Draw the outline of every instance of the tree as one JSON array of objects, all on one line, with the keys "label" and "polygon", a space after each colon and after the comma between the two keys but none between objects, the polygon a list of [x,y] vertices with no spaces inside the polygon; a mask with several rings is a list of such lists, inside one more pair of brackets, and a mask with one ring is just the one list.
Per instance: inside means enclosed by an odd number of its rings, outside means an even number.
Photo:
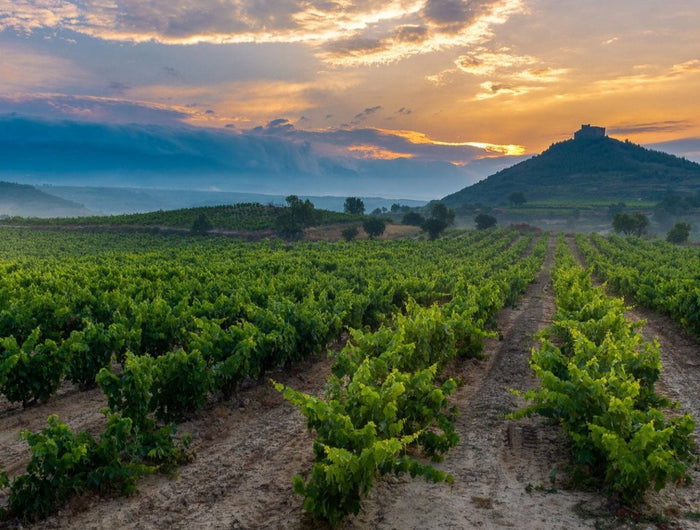
[{"label": "tree", "polygon": [[682,222],[677,223],[671,228],[666,237],[666,241],[671,243],[678,244],[686,243],[688,239],[691,228],[690,224]]},{"label": "tree", "polygon": [[352,225],[342,230],[341,234],[343,238],[347,241],[351,241],[352,240],[358,235],[359,231],[358,227],[354,225]]},{"label": "tree", "polygon": [[496,225],[498,220],[493,216],[483,213],[481,213],[476,216],[474,220],[476,224],[476,228],[480,230],[487,229]]},{"label": "tree", "polygon": [[430,217],[440,220],[446,223],[446,227],[450,225],[454,222],[455,212],[447,207],[444,203],[437,201],[431,203],[429,207]]},{"label": "tree", "polygon": [[297,195],[291,195],[285,198],[288,205],[278,216],[276,222],[277,227],[286,237],[295,238],[300,236],[305,228],[314,224],[317,214],[312,203],[308,200],[302,201]]},{"label": "tree", "polygon": [[409,212],[404,215],[402,220],[402,224],[407,225],[416,226],[420,226],[424,223],[425,219],[420,213],[416,212]]},{"label": "tree", "polygon": [[429,209],[431,216],[420,225],[422,230],[428,232],[430,241],[431,240],[437,239],[445,230],[448,226],[454,222],[455,214],[454,210],[449,209],[443,202],[436,201],[429,204]]},{"label": "tree", "polygon": [[649,220],[647,216],[637,211],[635,214],[631,215],[624,213],[617,213],[613,219],[613,230],[618,233],[622,232],[626,235],[634,235],[641,237],[646,231],[649,224]]},{"label": "tree", "polygon": [[634,229],[634,223],[633,219],[629,214],[625,213],[616,213],[613,218],[612,226],[614,231],[618,233],[623,233],[627,235],[632,233]]},{"label": "tree", "polygon": [[511,206],[519,206],[523,205],[526,201],[523,191],[521,191],[511,193],[508,197],[508,200]]},{"label": "tree", "polygon": [[370,238],[370,239],[374,239],[384,233],[386,224],[384,220],[375,217],[371,217],[363,222],[363,228]]},{"label": "tree", "polygon": [[363,201],[357,197],[347,197],[344,204],[344,212],[350,214],[364,214],[365,210],[365,206]]},{"label": "tree", "polygon": [[208,217],[204,213],[200,213],[198,217],[194,220],[191,227],[191,232],[201,234],[208,232],[214,227]]},{"label": "tree", "polygon": [[447,223],[443,220],[433,217],[432,217],[422,222],[421,229],[429,233],[429,240],[434,240],[438,238],[444,231],[447,227]]}]

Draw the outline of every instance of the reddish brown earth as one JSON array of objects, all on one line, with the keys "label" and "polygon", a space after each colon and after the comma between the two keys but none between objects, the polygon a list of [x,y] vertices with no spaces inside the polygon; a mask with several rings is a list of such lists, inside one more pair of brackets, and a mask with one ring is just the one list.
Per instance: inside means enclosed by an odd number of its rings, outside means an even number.
[{"label": "reddish brown earth", "polygon": [[[700,528],[692,518],[700,513],[700,486],[671,487],[658,494],[650,494],[647,502],[634,517],[621,517],[599,492],[571,489],[566,480],[567,449],[560,431],[538,418],[516,421],[504,417],[524,403],[508,389],[526,390],[536,384],[528,365],[534,333],[550,324],[554,307],[549,271],[552,265],[553,239],[545,266],[516,308],[506,308],[497,315],[502,339],[487,340],[484,360],[461,360],[450,367],[450,374],[464,381],[452,399],[461,412],[456,424],[461,441],[438,466],[454,475],[455,485],[432,484],[402,476],[381,479],[365,501],[361,512],[340,525],[346,529],[504,528],[533,529],[626,528]],[[126,498],[101,498],[90,495],[76,499],[54,516],[36,527],[82,529],[150,528],[297,529],[319,528],[301,510],[301,499],[293,494],[290,482],[294,473],[306,474],[312,465],[311,436],[307,431],[303,416],[266,383],[242,389],[232,401],[214,403],[195,419],[180,425],[180,431],[192,433],[197,457],[174,477],[155,475],[140,480],[138,495]],[[98,410],[105,404],[98,390],[83,394],[67,388],[48,403],[24,410],[0,402],[0,464],[12,475],[19,473],[29,457],[25,443],[16,441],[17,432],[25,428],[40,430],[49,414],[56,413],[73,428],[99,429],[103,420]],[[645,334],[660,337],[664,368],[659,390],[680,402],[683,409],[700,418],[700,346],[666,319],[649,312]],[[321,394],[331,363],[322,355],[289,371],[270,374],[274,378],[304,392]],[[697,469],[692,472],[697,484],[699,477]]]},{"label": "reddish brown earth", "polygon": [[[312,241],[326,240],[331,241],[337,241],[342,239],[342,231],[350,226],[352,225],[347,224],[338,224],[307,228],[304,232],[304,239]],[[383,234],[376,239],[387,240],[408,237],[417,237],[422,233],[420,228],[414,226],[399,224],[387,223]],[[367,235],[359,225],[359,232],[356,239],[368,239]]]}]

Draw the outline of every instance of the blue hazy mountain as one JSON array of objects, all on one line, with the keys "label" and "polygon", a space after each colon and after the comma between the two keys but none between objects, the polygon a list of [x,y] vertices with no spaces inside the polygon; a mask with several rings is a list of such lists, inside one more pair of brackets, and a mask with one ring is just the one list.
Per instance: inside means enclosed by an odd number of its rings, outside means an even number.
[{"label": "blue hazy mountain", "polygon": [[[140,188],[121,188],[42,185],[37,188],[49,194],[82,204],[92,210],[109,215],[116,214],[149,212],[157,210],[170,210],[195,207],[254,202],[263,204],[286,205],[285,196],[264,194],[233,192]],[[413,207],[423,206],[426,201],[372,197],[362,197],[367,213],[377,208],[390,208],[393,203]],[[333,196],[311,196],[301,195],[302,200],[310,199],[316,208],[335,211],[343,211],[345,197]]]},{"label": "blue hazy mountain", "polygon": [[0,216],[44,217],[72,217],[94,215],[95,212],[85,208],[82,204],[46,193],[31,186],[0,181]]}]

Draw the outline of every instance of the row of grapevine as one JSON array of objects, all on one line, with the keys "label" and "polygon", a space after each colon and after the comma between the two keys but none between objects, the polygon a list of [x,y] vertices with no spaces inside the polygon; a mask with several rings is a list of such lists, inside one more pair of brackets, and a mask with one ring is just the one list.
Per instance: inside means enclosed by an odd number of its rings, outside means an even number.
[{"label": "row of grapevine", "polygon": [[407,473],[436,482],[453,480],[451,476],[410,456],[417,450],[436,461],[460,440],[454,428],[455,411],[447,400],[457,387],[457,382],[451,378],[441,381],[437,379],[443,367],[457,356],[472,356],[480,352],[489,323],[500,308],[521,295],[526,285],[534,279],[544,258],[548,238],[540,238],[529,258],[522,259],[521,254],[529,240],[525,239],[502,254],[480,272],[461,277],[447,303],[426,308],[412,302],[392,323],[373,332],[353,331],[351,340],[335,358],[325,398],[321,398],[301,393],[278,384],[277,389],[306,416],[309,430],[315,431],[314,449],[315,461],[308,480],[296,475],[293,482],[295,492],[304,497],[303,506],[314,518],[336,523],[342,518],[359,511],[362,497],[368,493],[379,475]]},{"label": "row of grapevine", "polygon": [[[402,307],[409,296],[425,304],[445,297],[454,281],[449,271],[470,246],[468,241],[433,246],[434,256],[429,257],[417,242],[392,245],[298,245],[292,249],[270,245],[245,245],[221,240],[214,243],[192,241],[184,249],[170,248],[150,253],[67,257],[4,263],[0,287],[0,392],[13,402],[45,401],[55,392],[65,376],[82,388],[94,386],[96,373],[108,364],[112,355],[121,363],[128,352],[158,356],[181,349],[191,352],[199,350],[213,370],[219,373],[217,389],[229,394],[244,377],[260,377],[265,370],[304,358],[337,337],[344,327],[376,326]],[[516,233],[499,232],[472,246],[477,255],[487,259],[511,243]]]},{"label": "row of grapevine", "polygon": [[553,274],[557,309],[552,326],[541,334],[541,346],[532,353],[531,365],[542,386],[524,394],[531,404],[513,416],[518,417],[537,413],[556,420],[570,438],[575,464],[588,475],[602,479],[608,491],[626,503],[638,502],[652,485],[658,491],[669,481],[686,479],[689,466],[694,459],[693,420],[689,415],[667,419],[662,410],[672,405],[668,400],[656,394],[654,387],[661,369],[659,346],[644,341],[637,330],[642,323],[631,323],[625,319],[623,299],[607,297],[602,288],[592,286],[590,273],[577,265],[562,237],[558,244],[555,270]]},{"label": "row of grapevine", "polygon": [[[71,497],[87,492],[129,494],[135,493],[138,477],[158,471],[169,472],[194,457],[189,448],[190,439],[187,435],[177,438],[175,424],[160,425],[152,415],[154,403],[159,404],[152,392],[154,370],[148,364],[161,360],[146,356],[138,357],[129,355],[124,364],[124,373],[118,378],[104,368],[97,378],[108,399],[108,408],[102,412],[107,416],[103,432],[97,437],[86,431],[75,433],[55,415],[48,417],[48,426],[37,434],[24,430],[19,435],[29,443],[31,458],[25,473],[10,479],[0,468],[0,489],[8,488],[7,506],[0,506],[0,521],[10,517],[26,521],[37,521],[56,511]],[[195,381],[188,380],[186,388],[195,385]],[[159,370],[158,375],[168,375]]]},{"label": "row of grapevine", "polygon": [[623,239],[617,236],[606,238],[593,234],[588,238],[582,235],[577,235],[577,242],[582,252],[597,274],[606,280],[608,284],[622,294],[632,297],[639,304],[669,315],[700,338],[700,252],[697,247],[679,247],[661,240],[647,241],[636,238]]},{"label": "row of grapevine", "polygon": [[[87,432],[73,433],[56,417],[42,433],[24,433],[33,456],[26,473],[10,480],[0,475],[0,485],[9,485],[9,514],[25,518],[42,517],[62,504],[67,495],[93,490],[132,491],[138,475],[173,466],[188,457],[186,445],[178,441],[174,421],[201,408],[212,395],[232,393],[245,378],[259,378],[269,369],[299,360],[337,338],[343,329],[375,329],[398,312],[444,300],[469,277],[505,277],[499,266],[517,259],[529,245],[531,237],[505,230],[474,234],[446,242],[369,242],[285,245],[278,242],[249,245],[223,239],[157,238],[141,235],[120,236],[9,231],[0,247],[0,332],[0,390],[8,400],[25,402],[48,400],[66,377],[82,388],[98,383],[108,400],[106,430],[97,438]],[[475,348],[479,333],[463,334],[461,349]],[[526,283],[520,280],[507,282],[506,300]],[[493,292],[483,291],[488,300],[482,307],[497,307]],[[511,266],[524,272],[533,266],[523,263]],[[54,257],[37,257],[51,249]],[[484,266],[491,259],[496,267]]]}]

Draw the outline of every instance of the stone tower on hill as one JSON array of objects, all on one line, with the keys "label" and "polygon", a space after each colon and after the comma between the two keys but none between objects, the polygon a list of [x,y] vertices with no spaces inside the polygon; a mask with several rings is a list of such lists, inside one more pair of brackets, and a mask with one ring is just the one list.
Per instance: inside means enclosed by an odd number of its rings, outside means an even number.
[{"label": "stone tower on hill", "polygon": [[599,138],[605,138],[605,127],[593,126],[589,124],[582,124],[581,129],[574,133],[574,139],[579,140]]}]

